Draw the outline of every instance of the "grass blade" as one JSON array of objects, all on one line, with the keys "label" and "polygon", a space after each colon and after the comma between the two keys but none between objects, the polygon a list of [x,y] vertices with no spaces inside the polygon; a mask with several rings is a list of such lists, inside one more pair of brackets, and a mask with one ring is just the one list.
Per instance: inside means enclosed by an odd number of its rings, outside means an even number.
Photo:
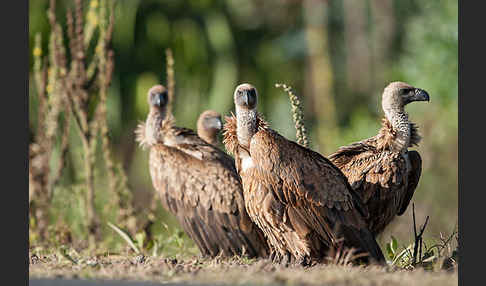
[{"label": "grass blade", "polygon": [[140,254],[140,250],[138,248],[135,244],[133,240],[129,235],[128,233],[122,230],[115,225],[109,222],[107,224],[119,234],[129,245],[137,254]]}]

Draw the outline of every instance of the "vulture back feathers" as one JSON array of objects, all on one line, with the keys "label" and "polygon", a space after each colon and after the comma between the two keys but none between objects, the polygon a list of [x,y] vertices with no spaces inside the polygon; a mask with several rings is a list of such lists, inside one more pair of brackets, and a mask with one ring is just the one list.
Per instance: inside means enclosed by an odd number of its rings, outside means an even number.
[{"label": "vulture back feathers", "polygon": [[227,118],[224,128],[224,143],[228,151],[235,155],[236,167],[242,180],[246,207],[251,218],[264,232],[272,249],[272,255],[275,261],[292,261],[304,264],[314,261],[323,262],[329,251],[338,247],[340,240],[343,239],[344,246],[368,253],[371,259],[380,263],[386,262],[383,255],[372,234],[367,228],[364,218],[367,214],[366,208],[362,206],[359,198],[352,189],[341,171],[328,160],[319,154],[294,142],[288,140],[269,128],[263,119],[256,111],[257,95],[256,89],[247,83],[236,87],[234,97],[237,115]]},{"label": "vulture back feathers", "polygon": [[418,151],[408,151],[408,148],[419,144],[421,138],[418,133],[416,125],[408,121],[408,114],[403,110],[406,104],[416,101],[429,101],[429,94],[423,90],[402,82],[393,82],[386,87],[382,96],[382,106],[385,113],[381,129],[376,136],[340,148],[328,157],[346,176],[351,185],[362,197],[370,213],[366,223],[375,236],[381,233],[385,228],[396,216],[404,213],[411,199],[420,179],[422,162]]},{"label": "vulture back feathers", "polygon": [[150,89],[149,96],[150,112],[145,123],[140,124],[137,130],[137,141],[144,147],[150,149],[149,162],[149,167],[153,185],[160,196],[163,207],[175,216],[186,233],[196,244],[203,255],[213,257],[218,255],[229,256],[246,254],[250,257],[266,257],[268,253],[268,247],[262,232],[251,221],[245,209],[243,198],[241,182],[234,165],[234,160],[228,155],[202,139],[191,130],[174,126],[172,116],[167,113],[167,107],[166,89],[159,85]]}]

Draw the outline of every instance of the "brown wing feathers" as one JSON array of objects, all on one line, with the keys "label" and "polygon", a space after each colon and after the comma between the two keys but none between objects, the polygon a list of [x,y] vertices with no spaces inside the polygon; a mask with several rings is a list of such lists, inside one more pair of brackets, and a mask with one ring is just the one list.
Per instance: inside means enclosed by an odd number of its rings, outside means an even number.
[{"label": "brown wing feathers", "polygon": [[[372,232],[376,235],[382,232],[385,228],[396,216],[404,213],[413,195],[421,175],[421,159],[418,152],[406,150],[412,146],[417,146],[421,138],[418,132],[416,125],[408,120],[408,115],[404,110],[405,105],[414,101],[428,101],[430,96],[424,91],[400,82],[394,82],[387,86],[383,92],[382,105],[386,117],[382,120],[382,127],[376,136],[340,148],[328,157],[346,176],[352,187],[360,194],[370,213],[367,223]],[[403,92],[402,87],[412,91],[410,95]]]},{"label": "brown wing feathers", "polygon": [[362,213],[358,210],[360,203],[352,193],[353,191],[341,171],[319,154],[286,139],[268,127],[256,112],[257,94],[256,89],[248,84],[241,84],[234,92],[236,115],[226,120],[223,144],[235,157],[237,169],[242,181],[246,207],[251,219],[263,230],[273,250],[272,256],[278,261],[293,261],[306,264],[310,261],[323,262],[327,252],[337,246],[338,240],[344,236],[345,246],[357,248],[359,252],[366,252],[376,261],[381,263],[385,261],[380,249],[372,235],[367,229]]},{"label": "brown wing feathers", "polygon": [[[239,85],[234,94],[236,114],[226,118],[223,143],[228,151],[235,156],[235,160],[207,142],[214,143],[221,124],[214,119],[220,115],[211,111],[198,121],[198,132],[204,140],[195,134],[192,130],[174,127],[173,120],[152,133],[156,135],[164,133],[161,139],[144,138],[146,126],[142,124],[137,130],[137,140],[151,149],[150,166],[154,186],[160,194],[165,208],[175,214],[183,228],[198,246],[203,255],[215,256],[221,253],[229,256],[245,252],[252,256],[266,256],[268,252],[268,243],[276,260],[291,259],[301,262],[309,260],[322,262],[329,251],[338,245],[339,240],[344,239],[344,246],[355,248],[360,252],[366,252],[375,262],[384,263],[385,259],[374,237],[383,230],[395,215],[401,215],[406,209],[418,184],[421,172],[421,158],[416,151],[405,152],[403,148],[416,145],[420,139],[415,124],[407,122],[408,116],[400,108],[411,101],[429,100],[425,91],[416,89],[414,94],[397,93],[402,87],[412,88],[402,82],[385,88],[391,96],[382,98],[386,117],[381,130],[376,136],[341,148],[327,159],[320,154],[286,139],[270,129],[265,121],[256,111],[257,99],[256,89],[247,84]],[[149,102],[165,102],[158,98],[151,100],[149,91]],[[397,94],[403,95],[403,106],[395,101],[402,100]],[[203,130],[206,123],[212,130]]]},{"label": "brown wing feathers", "polygon": [[[241,185],[237,176],[233,169],[227,169],[223,167],[232,163],[228,162],[221,163],[217,160],[203,161],[188,154],[177,148],[167,146],[163,144],[159,144],[151,148],[150,158],[151,172],[154,186],[161,196],[163,206],[174,214],[178,219],[185,232],[192,238],[204,255],[217,256],[221,251],[224,256],[242,255],[243,247],[249,257],[266,256],[266,243],[263,236],[247,217],[241,192]],[[222,160],[232,160],[228,155],[221,154],[213,149],[219,156],[212,156]],[[208,143],[205,147],[212,148]],[[191,145],[194,149],[198,145]],[[211,153],[204,156],[211,157]]]},{"label": "brown wing feathers", "polygon": [[[233,159],[219,149],[200,138],[190,129],[175,127],[172,115],[167,109],[168,98],[165,87],[158,85],[150,89],[148,93],[148,100],[150,107],[150,112],[145,123],[139,125],[136,131],[137,139],[143,147],[150,147],[149,166],[153,184],[160,196],[163,206],[175,216],[184,230],[194,241],[203,255],[214,256],[218,255],[229,256],[246,254],[251,257],[266,257],[268,253],[268,246],[261,231],[257,228],[249,218],[245,210],[240,179],[236,172]],[[208,120],[209,123],[219,125],[213,120]]]},{"label": "brown wing feathers", "polygon": [[[345,240],[345,245],[367,252],[378,262],[383,262],[384,258],[379,247],[368,230],[363,219],[366,209],[362,207],[359,199],[354,194],[343,174],[331,163],[319,154],[284,138],[272,130],[268,129],[255,133],[250,148],[251,155],[256,165],[265,170],[271,170],[273,177],[268,183],[280,191],[274,191],[276,198],[286,206],[287,215],[297,235],[306,241],[313,258],[321,259],[326,249],[336,246],[337,240],[343,236]],[[249,178],[242,174],[243,180]],[[306,229],[301,233],[302,227]]]},{"label": "brown wing feathers", "polygon": [[399,210],[397,213],[398,216],[401,216],[406,210],[416,189],[421,175],[422,167],[421,168],[422,162],[421,157],[417,151],[408,151],[408,156],[411,163],[411,171],[408,177],[408,186]]}]

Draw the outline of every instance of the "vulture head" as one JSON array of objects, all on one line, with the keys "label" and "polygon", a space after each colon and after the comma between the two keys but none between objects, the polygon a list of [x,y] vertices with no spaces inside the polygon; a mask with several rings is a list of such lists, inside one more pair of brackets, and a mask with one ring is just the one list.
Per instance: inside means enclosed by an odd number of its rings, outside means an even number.
[{"label": "vulture head", "polygon": [[252,136],[258,131],[257,122],[258,118],[257,113],[257,100],[258,94],[256,88],[250,84],[244,83],[236,87],[234,94],[234,99],[237,122],[237,135],[239,144],[245,148],[249,148],[249,144]]},{"label": "vulture head", "polygon": [[418,88],[412,86],[406,83],[402,82],[392,82],[385,88],[382,97],[382,105],[384,110],[403,110],[405,105],[415,101],[429,101],[430,99],[429,94],[425,90]]},{"label": "vulture head", "polygon": [[136,139],[143,148],[146,148],[155,144],[158,142],[163,142],[163,131],[166,127],[170,127],[173,122],[173,118],[171,113],[167,112],[168,96],[167,89],[161,85],[156,85],[148,90],[148,103],[150,107],[150,111],[144,124],[139,124],[136,131]]},{"label": "vulture head", "polygon": [[205,110],[199,117],[197,124],[197,130],[198,136],[208,143],[213,145],[217,144],[217,134],[223,127],[220,113],[212,110]]},{"label": "vulture head", "polygon": [[387,120],[391,125],[392,129],[396,132],[393,136],[393,145],[396,150],[405,150],[410,146],[416,144],[420,141],[420,137],[416,131],[414,124],[409,121],[408,114],[404,111],[404,107],[408,104],[415,101],[429,101],[430,99],[429,95],[425,90],[415,87],[403,82],[391,82],[384,90],[382,97],[382,106]]},{"label": "vulture head", "polygon": [[163,109],[167,106],[168,102],[168,92],[166,88],[164,86],[160,85],[156,85],[149,89],[148,94],[148,102],[151,107],[159,109]]},{"label": "vulture head", "polygon": [[257,102],[257,92],[255,86],[254,88],[251,84],[243,83],[245,84],[240,84],[236,89],[234,93],[234,97],[235,105],[240,108],[248,110],[252,110],[256,108]]}]

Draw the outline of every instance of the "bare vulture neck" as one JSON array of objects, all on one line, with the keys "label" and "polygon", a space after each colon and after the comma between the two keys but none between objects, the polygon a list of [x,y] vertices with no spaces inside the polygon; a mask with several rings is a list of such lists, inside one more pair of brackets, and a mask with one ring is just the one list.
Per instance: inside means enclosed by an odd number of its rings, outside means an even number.
[{"label": "bare vulture neck", "polygon": [[405,112],[403,107],[388,108],[384,105],[384,110],[387,120],[391,123],[393,130],[396,134],[394,141],[394,146],[398,148],[401,151],[405,151],[410,145],[411,135],[411,125],[408,118],[408,114]]},{"label": "bare vulture neck", "polygon": [[164,108],[162,110],[152,107],[147,118],[146,122],[145,137],[148,144],[151,145],[158,143],[163,143],[163,131],[165,124],[164,120],[166,116],[166,112]]},{"label": "bare vulture neck", "polygon": [[236,109],[237,125],[237,136],[239,144],[245,148],[249,149],[250,141],[252,137],[258,130],[257,123],[257,114],[256,109],[250,110],[239,108],[237,105]]}]

